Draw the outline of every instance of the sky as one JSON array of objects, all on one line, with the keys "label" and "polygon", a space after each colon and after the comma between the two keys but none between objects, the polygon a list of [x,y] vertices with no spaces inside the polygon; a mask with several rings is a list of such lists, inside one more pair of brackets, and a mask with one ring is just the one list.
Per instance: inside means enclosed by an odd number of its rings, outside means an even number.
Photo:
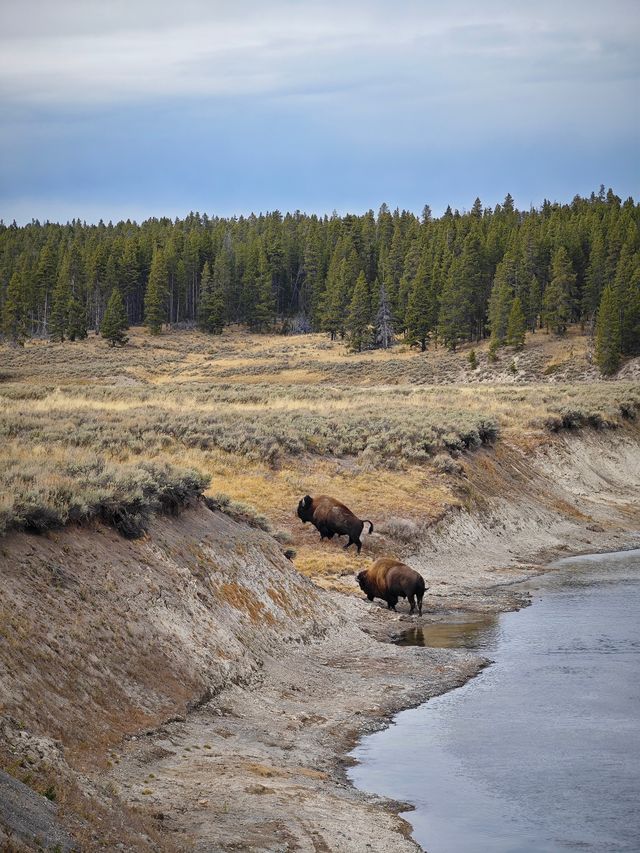
[{"label": "sky", "polygon": [[490,207],[510,192],[521,209],[539,205],[546,198],[563,202],[609,185],[623,198],[640,196],[640,0],[410,0],[297,0],[179,0],[0,0],[0,217],[6,222],[142,219],[152,216],[183,216],[190,211],[226,216],[271,210],[340,213],[377,210],[381,203],[418,212],[428,203],[437,216],[448,206],[468,210],[477,196]]}]

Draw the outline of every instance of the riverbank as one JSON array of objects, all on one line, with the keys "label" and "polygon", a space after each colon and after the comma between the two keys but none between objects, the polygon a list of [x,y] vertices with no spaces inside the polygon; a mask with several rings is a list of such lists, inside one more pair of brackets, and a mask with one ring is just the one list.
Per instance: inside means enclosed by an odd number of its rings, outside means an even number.
[{"label": "riverbank", "polygon": [[[345,758],[360,736],[386,726],[393,714],[461,685],[488,663],[483,657],[460,651],[399,647],[388,642],[400,631],[417,625],[417,620],[354,601],[337,602],[352,624],[341,629],[340,633],[295,651],[283,660],[267,660],[257,685],[230,688],[187,718],[160,728],[116,752],[118,764],[110,776],[130,805],[151,811],[172,837],[189,839],[196,850],[341,850],[406,851],[418,849],[408,836],[409,826],[397,815],[408,807],[358,792],[346,780]],[[469,611],[514,609],[527,603],[525,594],[500,588],[465,597]],[[423,620],[446,619],[450,611],[432,609]],[[613,547],[603,539],[601,548]]]},{"label": "riverbank", "polygon": [[[503,482],[493,501],[488,499],[482,511],[462,510],[432,531],[412,560],[430,581],[423,619],[390,613],[379,603],[328,592],[342,618],[339,630],[280,659],[266,658],[258,682],[248,687],[232,686],[184,720],[166,726],[119,751],[111,779],[128,803],[157,815],[157,821],[173,837],[188,839],[196,850],[247,850],[407,851],[419,849],[409,836],[410,826],[398,815],[408,807],[356,791],[346,778],[347,754],[362,735],[384,727],[394,714],[461,685],[488,663],[482,656],[464,651],[395,646],[391,641],[406,628],[448,619],[451,614],[499,612],[528,605],[528,595],[513,584],[548,570],[548,563],[558,556],[633,547],[640,521],[632,512],[640,487],[633,439],[620,436],[609,446],[591,437],[550,444],[527,469],[527,485],[509,493]],[[510,467],[503,458],[482,461],[472,488],[495,481],[496,471],[487,476],[487,464],[495,465],[502,477],[525,478],[525,468],[515,466],[513,454]],[[560,483],[560,467],[573,466],[579,457],[582,462],[573,480]],[[600,465],[609,486],[595,486],[596,463]],[[573,512],[567,511],[570,488]]]}]

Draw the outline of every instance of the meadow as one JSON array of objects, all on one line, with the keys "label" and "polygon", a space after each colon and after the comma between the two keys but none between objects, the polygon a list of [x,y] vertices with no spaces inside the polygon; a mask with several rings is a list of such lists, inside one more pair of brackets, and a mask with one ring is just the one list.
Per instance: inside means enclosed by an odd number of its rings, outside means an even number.
[{"label": "meadow", "polygon": [[[348,355],[343,343],[318,335],[289,337],[250,334],[236,329],[214,338],[194,331],[172,330],[154,338],[135,328],[129,346],[115,350],[93,335],[83,342],[57,344],[35,341],[22,348],[0,348],[0,532],[23,529],[40,530],[99,517],[129,536],[142,535],[151,512],[175,511],[203,490],[220,507],[277,534],[283,545],[294,545],[296,565],[310,575],[323,574],[327,555],[294,515],[297,502],[305,493],[331,493],[344,499],[358,515],[376,518],[376,529],[400,542],[459,502],[463,462],[479,449],[503,440],[530,447],[562,429],[619,427],[640,409],[640,388],[631,370],[618,381],[600,381],[588,358],[587,339],[576,330],[563,340],[537,333],[520,354],[502,350],[497,362],[490,363],[485,345],[476,348],[477,367],[470,366],[469,351],[417,353],[405,347]],[[351,569],[354,557],[334,548],[329,558],[334,573]]]}]

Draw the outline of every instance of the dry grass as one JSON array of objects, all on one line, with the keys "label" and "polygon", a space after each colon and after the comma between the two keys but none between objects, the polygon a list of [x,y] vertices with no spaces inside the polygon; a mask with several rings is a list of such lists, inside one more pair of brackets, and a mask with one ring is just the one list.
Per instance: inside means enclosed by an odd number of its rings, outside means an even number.
[{"label": "dry grass", "polygon": [[[640,408],[638,383],[593,381],[586,340],[574,330],[562,342],[542,334],[530,337],[522,354],[502,353],[497,365],[488,365],[485,346],[476,347],[479,368],[471,371],[466,351],[418,354],[406,348],[347,355],[342,344],[317,335],[295,337],[257,336],[234,330],[216,339],[194,332],[173,332],[152,340],[141,330],[133,330],[131,347],[111,350],[99,338],[61,346],[34,341],[21,350],[3,349],[0,388],[0,524],[37,528],[97,516],[114,521],[118,506],[124,509],[123,531],[142,529],[147,512],[177,503],[200,490],[211,476],[211,496],[222,493],[235,503],[226,510],[255,521],[265,529],[289,529],[298,552],[297,565],[310,574],[322,573],[328,545],[320,551],[314,534],[295,519],[296,503],[304,493],[325,492],[341,496],[358,514],[390,524],[388,535],[402,543],[408,528],[391,524],[394,517],[418,523],[441,516],[444,507],[455,503],[464,455],[503,436],[514,442],[533,444],[551,430],[617,426]],[[337,573],[350,567],[352,559],[334,547]],[[516,360],[516,375],[508,368]]]}]

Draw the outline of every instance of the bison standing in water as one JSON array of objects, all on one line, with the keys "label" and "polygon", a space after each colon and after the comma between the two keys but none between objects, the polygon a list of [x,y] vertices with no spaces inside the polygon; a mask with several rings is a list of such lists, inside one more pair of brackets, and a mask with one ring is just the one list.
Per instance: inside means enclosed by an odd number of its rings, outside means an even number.
[{"label": "bison standing in water", "polygon": [[362,544],[360,538],[365,522],[369,524],[369,533],[373,533],[373,524],[369,519],[362,520],[353,514],[345,505],[330,497],[322,495],[315,498],[307,495],[299,502],[297,512],[298,516],[304,523],[311,522],[320,533],[322,539],[327,538],[331,539],[335,535],[347,535],[350,539],[344,547],[346,549],[354,543],[357,547],[357,553],[360,553]]},{"label": "bison standing in water", "polygon": [[422,602],[425,590],[425,583],[423,577],[417,572],[405,564],[393,558],[379,558],[371,567],[358,573],[357,580],[360,587],[371,602],[376,597],[381,598],[387,602],[389,609],[394,611],[399,598],[407,598],[410,605],[410,613],[413,614],[417,603],[419,616],[422,616]]}]

